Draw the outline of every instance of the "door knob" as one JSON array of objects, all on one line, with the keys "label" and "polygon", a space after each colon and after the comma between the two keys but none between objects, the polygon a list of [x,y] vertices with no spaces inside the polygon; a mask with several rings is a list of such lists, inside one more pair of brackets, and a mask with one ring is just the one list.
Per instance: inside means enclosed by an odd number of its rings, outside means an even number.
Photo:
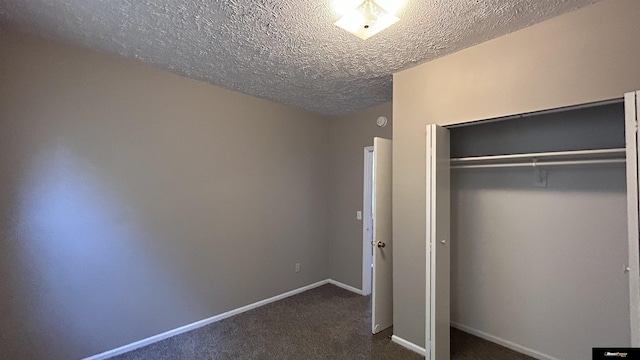
[{"label": "door knob", "polygon": [[386,244],[380,241],[378,241],[377,245],[379,248],[383,248],[387,245]]}]

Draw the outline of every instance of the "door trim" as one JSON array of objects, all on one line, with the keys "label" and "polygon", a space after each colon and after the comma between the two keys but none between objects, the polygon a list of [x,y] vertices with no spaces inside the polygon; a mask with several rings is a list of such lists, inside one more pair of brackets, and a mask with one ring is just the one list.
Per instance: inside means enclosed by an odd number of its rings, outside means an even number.
[{"label": "door trim", "polygon": [[639,216],[640,206],[638,200],[639,195],[638,154],[638,119],[640,116],[640,110],[638,107],[638,99],[640,92],[631,92],[625,94],[625,135],[626,145],[627,197],[628,235],[628,265],[630,325],[630,341],[632,347],[640,347],[640,282],[639,243],[640,239],[639,226]]},{"label": "door trim", "polygon": [[370,226],[367,231],[367,225],[372,224],[372,202],[373,180],[373,166],[374,146],[369,146],[364,148],[364,165],[363,188],[362,228],[363,236],[362,276],[362,291],[363,295],[370,295],[372,292],[372,271],[373,259],[372,252],[373,230]]},{"label": "door trim", "polygon": [[425,219],[425,254],[425,339],[426,359],[437,360],[448,360],[450,356],[450,250],[450,177],[449,172],[450,150],[449,130],[434,124],[426,125],[425,170]]}]

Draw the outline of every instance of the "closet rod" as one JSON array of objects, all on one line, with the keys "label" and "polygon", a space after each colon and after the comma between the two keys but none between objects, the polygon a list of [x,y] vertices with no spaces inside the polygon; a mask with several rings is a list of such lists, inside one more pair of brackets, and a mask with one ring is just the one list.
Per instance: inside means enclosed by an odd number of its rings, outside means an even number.
[{"label": "closet rod", "polygon": [[542,161],[544,162],[536,161],[526,162],[510,163],[484,164],[453,165],[452,164],[451,169],[466,169],[489,168],[525,167],[535,167],[556,166],[579,165],[606,164],[622,164],[626,162],[626,159],[598,159],[596,160],[576,160],[554,161]]},{"label": "closet rod", "polygon": [[459,158],[453,158],[449,161],[452,164],[467,162],[501,160],[529,158],[535,158],[566,157],[576,156],[585,157],[596,155],[623,155],[627,152],[625,148],[614,148],[612,149],[582,150],[574,151],[562,151],[552,152],[530,153],[488,156],[467,157]]}]

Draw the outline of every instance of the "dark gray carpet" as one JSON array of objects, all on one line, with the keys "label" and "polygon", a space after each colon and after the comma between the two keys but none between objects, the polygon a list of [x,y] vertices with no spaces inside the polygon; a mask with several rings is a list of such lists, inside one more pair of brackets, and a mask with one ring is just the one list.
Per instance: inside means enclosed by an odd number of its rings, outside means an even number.
[{"label": "dark gray carpet", "polygon": [[[261,307],[113,358],[120,360],[131,360],[152,359],[156,360],[211,359],[221,360],[254,359],[266,360],[273,359],[350,359],[374,359],[419,360],[423,357],[391,342],[392,328],[372,336],[370,330],[370,297],[363,297],[332,285],[326,285]],[[465,333],[452,329],[452,359],[532,359],[525,356]]]},{"label": "dark gray carpet", "polygon": [[536,360],[526,355],[517,352],[459,330],[451,328],[451,359],[454,360],[505,360]]}]

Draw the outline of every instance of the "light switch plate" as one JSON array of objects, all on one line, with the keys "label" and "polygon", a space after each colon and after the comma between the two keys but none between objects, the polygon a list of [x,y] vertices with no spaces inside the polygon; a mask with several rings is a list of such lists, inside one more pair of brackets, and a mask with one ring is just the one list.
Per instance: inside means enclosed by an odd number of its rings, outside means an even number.
[{"label": "light switch plate", "polygon": [[362,220],[362,211],[357,211],[356,216],[357,220]]}]

